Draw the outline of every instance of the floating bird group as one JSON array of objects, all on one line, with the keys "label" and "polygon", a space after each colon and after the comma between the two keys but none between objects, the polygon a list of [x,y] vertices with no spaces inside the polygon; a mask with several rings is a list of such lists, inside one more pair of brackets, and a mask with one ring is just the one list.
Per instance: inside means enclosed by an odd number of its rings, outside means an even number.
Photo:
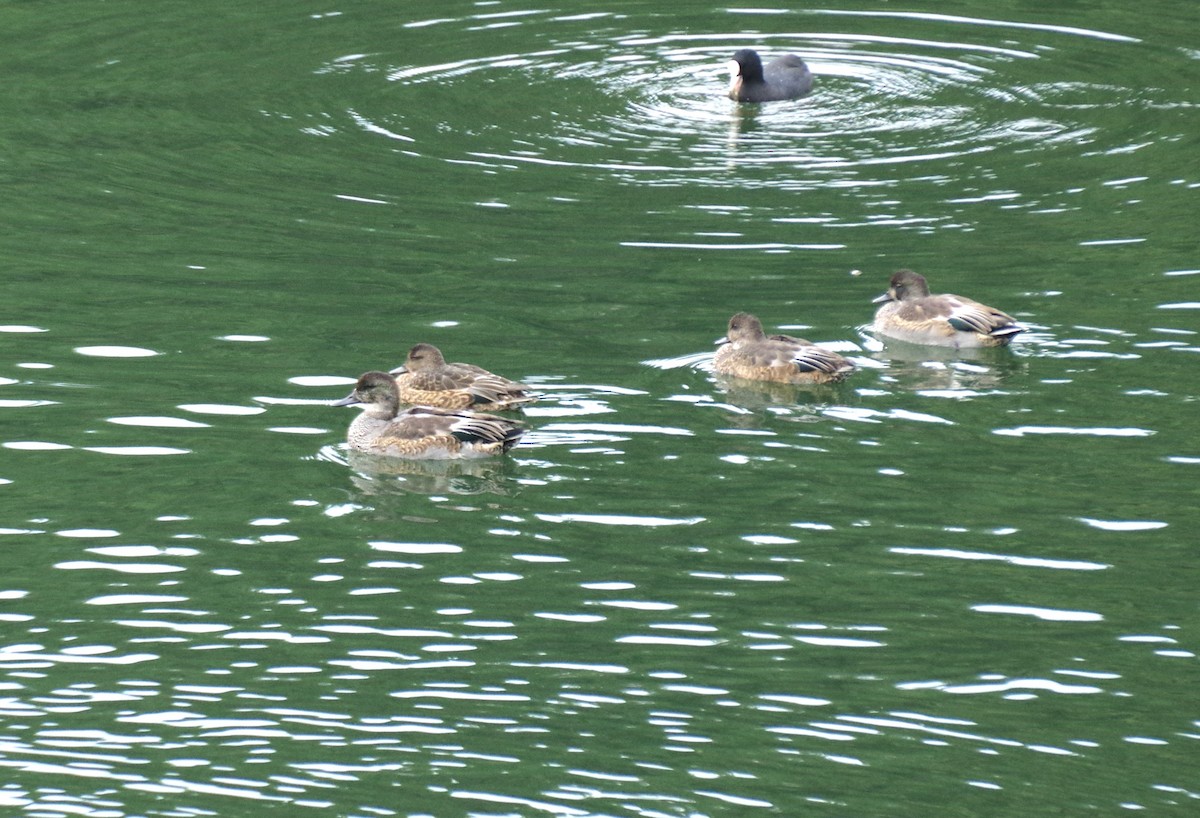
[{"label": "floating bird group", "polygon": [[[351,394],[334,405],[360,405],[364,408],[348,429],[347,442],[352,451],[411,459],[471,459],[501,455],[513,447],[527,430],[520,421],[490,412],[519,410],[538,398],[529,387],[470,364],[446,362],[439,348],[422,342],[411,348],[404,365],[390,372],[370,371],[360,376]],[[956,349],[1007,346],[1023,328],[1008,314],[965,297],[949,294],[931,294],[925,278],[906,268],[892,275],[887,292],[874,300],[880,304],[871,329],[887,339]],[[784,334],[767,335],[758,317],[741,311],[731,317],[713,359],[713,369],[719,374],[744,380],[796,384],[832,384],[843,380],[855,371],[854,364],[833,350]]]},{"label": "floating bird group", "polygon": [[[446,362],[438,347],[421,342],[411,348],[403,365],[389,372],[369,371],[359,377],[351,394],[334,405],[360,405],[363,409],[347,430],[347,443],[353,451],[390,457],[427,460],[470,459],[497,456],[509,451],[528,429],[518,420],[490,413],[519,410],[537,398],[529,387],[471,364]],[[904,268],[891,276],[887,291],[873,301],[880,304],[871,327],[877,335],[904,342],[954,348],[996,347],[1008,345],[1023,329],[1009,314],[959,295],[931,293],[924,277]],[[856,370],[853,363],[832,350],[786,334],[767,335],[758,317],[741,311],[731,317],[712,362],[715,373],[737,379],[788,384],[829,384],[841,382]],[[801,57],[786,54],[765,64],[753,49],[740,49],[729,60],[730,79],[729,96],[735,101],[753,103],[798,99],[812,91],[813,75]]]},{"label": "floating bird group", "polygon": [[[347,441],[351,449],[365,453],[412,459],[470,459],[499,455],[510,449],[525,432],[525,427],[517,421],[496,415],[418,405],[401,412],[401,392],[394,375],[379,371],[370,371],[360,376],[352,393],[334,405],[363,405],[363,410],[348,428]],[[462,389],[446,389],[444,397],[455,397],[451,393]]]}]

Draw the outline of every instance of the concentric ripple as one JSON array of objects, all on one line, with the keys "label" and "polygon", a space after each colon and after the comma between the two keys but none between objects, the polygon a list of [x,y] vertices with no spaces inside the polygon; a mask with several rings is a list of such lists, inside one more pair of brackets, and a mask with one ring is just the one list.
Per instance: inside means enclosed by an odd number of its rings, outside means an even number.
[{"label": "concentric ripple", "polygon": [[[717,18],[724,24],[760,23],[762,18],[814,28],[774,34],[716,33],[651,34],[632,28],[633,14],[556,15],[546,10],[415,21],[408,26],[441,45],[439,55],[486,46],[487,53],[428,63],[389,65],[387,55],[347,55],[322,68],[322,72],[369,71],[389,81],[369,108],[348,111],[352,127],[402,143],[400,151],[493,169],[538,165],[593,169],[644,184],[728,184],[734,168],[741,186],[826,184],[821,172],[952,159],[1012,146],[1021,150],[1092,139],[1096,127],[1071,115],[1072,89],[1096,87],[1097,68],[1121,58],[1113,52],[1138,42],[1131,37],[1079,29],[939,15],[822,12],[730,13]],[[735,104],[725,97],[726,61],[734,49],[755,46],[766,58],[795,52],[807,59],[817,78],[814,93],[800,101],[753,106]],[[445,132],[471,135],[471,147],[462,155],[441,155]],[[505,51],[505,30],[521,29],[520,43],[545,43],[544,49]],[[1084,54],[1067,65],[1041,66],[1067,44]],[[931,20],[944,25],[944,36],[931,40],[927,31]],[[487,40],[472,39],[486,30]]]}]

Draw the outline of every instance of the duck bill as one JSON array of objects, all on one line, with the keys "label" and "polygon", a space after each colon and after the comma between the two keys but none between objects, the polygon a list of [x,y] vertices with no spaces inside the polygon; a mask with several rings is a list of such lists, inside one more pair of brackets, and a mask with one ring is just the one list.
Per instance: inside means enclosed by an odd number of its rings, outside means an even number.
[{"label": "duck bill", "polygon": [[392,375],[397,375],[406,374],[408,371],[404,365],[388,371]]},{"label": "duck bill", "polygon": [[730,342],[728,337],[722,337],[717,339],[713,342],[714,346],[718,346],[726,344]]},{"label": "duck bill", "polygon": [[894,300],[890,292],[886,292],[873,299],[871,303],[883,303],[888,302]]},{"label": "duck bill", "polygon": [[333,403],[332,406],[347,406],[359,404],[361,402],[356,396],[355,392],[352,392],[344,398]]}]

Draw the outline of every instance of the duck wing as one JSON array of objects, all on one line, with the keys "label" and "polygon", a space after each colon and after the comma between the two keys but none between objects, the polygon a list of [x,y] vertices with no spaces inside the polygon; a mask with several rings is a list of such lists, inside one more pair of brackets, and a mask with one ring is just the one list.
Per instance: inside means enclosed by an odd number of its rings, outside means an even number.
[{"label": "duck wing", "polygon": [[489,373],[485,376],[480,376],[465,387],[473,397],[473,402],[479,404],[514,405],[534,401],[535,397],[528,392],[528,388],[523,384],[516,382]]},{"label": "duck wing", "polygon": [[836,352],[814,345],[810,345],[797,354],[795,361],[796,366],[803,372],[820,372],[833,375],[847,373],[854,369],[854,365]]},{"label": "duck wing", "polygon": [[853,369],[853,364],[834,351],[816,345],[804,339],[786,335],[773,335],[768,337],[767,342],[756,346],[751,350],[747,350],[750,361],[755,367],[774,367],[793,366],[802,372],[818,372],[832,374],[842,373]]},{"label": "duck wing", "polygon": [[955,296],[945,296],[944,301],[946,309],[945,320],[955,329],[959,331],[999,336],[1015,334],[1023,330],[1011,316],[999,310],[963,297]]},{"label": "duck wing", "polygon": [[499,445],[502,451],[507,450],[527,431],[523,425],[508,418],[487,414],[463,413],[453,423],[449,431],[453,436],[464,443]]},{"label": "duck wing", "polygon": [[380,442],[384,444],[430,438],[449,435],[454,424],[460,419],[468,416],[467,413],[439,409],[425,406],[411,408],[398,414],[381,433]]}]

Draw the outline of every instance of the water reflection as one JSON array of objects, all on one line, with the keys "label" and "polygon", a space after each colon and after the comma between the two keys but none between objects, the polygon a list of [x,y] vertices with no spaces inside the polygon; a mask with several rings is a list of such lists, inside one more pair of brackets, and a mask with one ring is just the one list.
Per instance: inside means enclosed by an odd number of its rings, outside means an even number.
[{"label": "water reflection", "polygon": [[484,460],[413,460],[375,455],[352,450],[342,446],[324,446],[318,455],[320,459],[343,464],[351,471],[350,482],[365,496],[398,494],[445,495],[474,495],[481,494],[514,495],[520,487],[514,479],[517,473],[516,468],[509,457]]},{"label": "water reflection", "polygon": [[[745,412],[762,412],[778,407],[790,407],[797,408],[814,404],[818,405],[834,403],[853,393],[854,387],[847,382],[832,384],[789,384],[745,379],[719,374],[713,377],[718,392],[727,403]],[[801,408],[801,413],[815,416],[815,412],[805,413]]]}]

